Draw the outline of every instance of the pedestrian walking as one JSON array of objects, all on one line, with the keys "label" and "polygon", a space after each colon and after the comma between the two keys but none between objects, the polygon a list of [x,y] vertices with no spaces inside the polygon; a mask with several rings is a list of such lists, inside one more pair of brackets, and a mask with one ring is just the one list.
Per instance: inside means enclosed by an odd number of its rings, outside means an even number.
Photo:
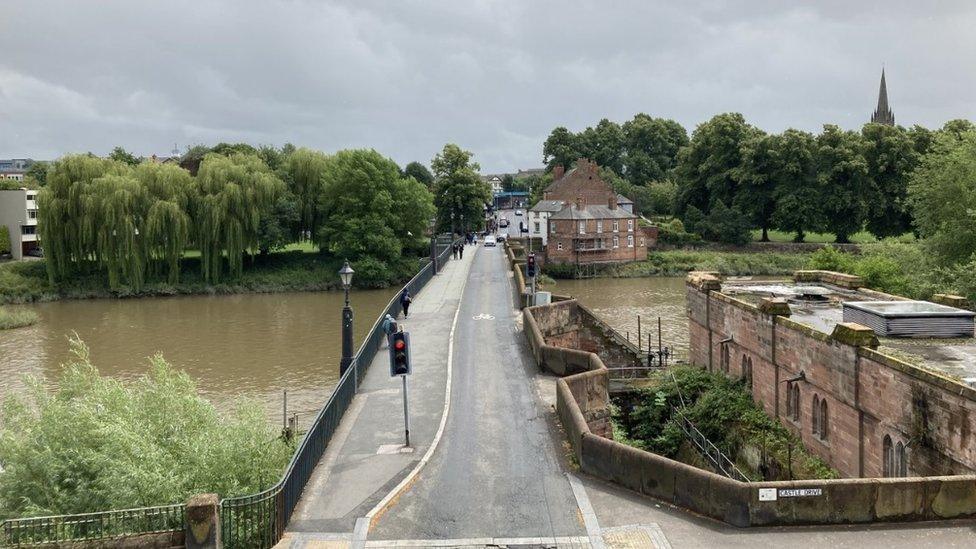
[{"label": "pedestrian walking", "polygon": [[453,244],[452,245],[452,254],[454,260],[458,259],[458,247],[456,243],[455,243]]},{"label": "pedestrian walking", "polygon": [[390,314],[387,314],[384,319],[382,324],[382,328],[386,336],[388,341],[390,336],[395,333],[396,333],[398,329],[396,321]]},{"label": "pedestrian walking", "polygon": [[464,246],[459,244],[459,248],[458,251],[459,255],[459,259],[463,259],[464,247]]},{"label": "pedestrian walking", "polygon": [[404,318],[408,317],[409,306],[412,302],[412,299],[408,290],[404,289],[400,297],[400,303],[404,313]]}]

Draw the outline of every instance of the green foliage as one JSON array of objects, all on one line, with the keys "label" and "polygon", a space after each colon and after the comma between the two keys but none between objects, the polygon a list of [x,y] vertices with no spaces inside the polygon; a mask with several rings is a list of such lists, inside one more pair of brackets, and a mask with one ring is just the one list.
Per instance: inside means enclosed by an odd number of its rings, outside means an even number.
[{"label": "green foliage", "polygon": [[0,460],[5,470],[0,476],[0,518],[89,512],[183,502],[192,494],[213,492],[225,497],[257,492],[276,482],[294,450],[278,438],[258,402],[240,402],[233,417],[222,418],[208,401],[198,394],[195,384],[185,373],[174,370],[158,355],[150,359],[148,374],[129,384],[99,374],[90,361],[87,348],[77,339],[71,340],[72,360],[65,366],[57,388],[49,391],[39,380],[33,380],[25,399],[8,399],[0,415]]},{"label": "green foliage", "polygon": [[856,259],[852,254],[845,252],[831,246],[826,246],[817,250],[811,254],[807,265],[809,269],[830,271],[846,273],[853,273],[855,269]]},{"label": "green foliage", "polygon": [[8,227],[5,225],[0,225],[0,255],[8,254],[12,253],[11,240]]},{"label": "green foliage", "polygon": [[29,188],[43,187],[46,183],[48,170],[50,163],[45,161],[34,161],[28,168],[25,176],[25,180],[30,182]]},{"label": "green foliage", "polygon": [[[790,468],[787,462],[792,459],[793,478],[836,478],[837,474],[821,460],[805,450],[799,438],[765,413],[742,382],[732,381],[723,375],[692,367],[674,367],[669,370],[652,373],[650,386],[641,393],[629,414],[617,413],[617,423],[621,423],[626,437],[639,447],[673,458],[678,458],[687,442],[678,422],[677,409],[725,454],[736,461],[747,447],[764,451],[771,472],[769,480],[787,479]],[[759,479],[760,475],[753,471],[752,475]]]},{"label": "green foliage", "polygon": [[661,244],[676,246],[682,246],[696,244],[701,242],[700,236],[694,233],[687,232],[683,224],[679,219],[676,218],[666,223],[662,223],[658,225],[658,242]]},{"label": "green foliage", "polygon": [[430,190],[432,190],[434,185],[434,176],[424,165],[419,162],[413,161],[406,165],[403,171],[403,175],[406,177],[412,177]]},{"label": "green foliage", "polygon": [[736,209],[729,208],[721,201],[717,201],[702,224],[698,225],[703,237],[708,240],[737,245],[743,245],[751,241],[751,225],[746,217]]},{"label": "green foliage", "polygon": [[867,175],[871,182],[873,195],[869,202],[869,212],[867,222],[867,229],[880,238],[901,235],[911,229],[911,213],[907,201],[907,188],[910,175],[917,165],[919,160],[912,137],[901,126],[890,126],[879,124],[866,124],[862,130],[863,146],[863,158],[867,165]]},{"label": "green foliage", "polygon": [[[840,243],[848,242],[851,235],[861,230],[872,205],[869,201],[878,197],[871,192],[871,182],[867,163],[861,153],[863,146],[861,136],[855,132],[845,131],[833,125],[825,125],[822,133],[816,138],[817,154],[817,178],[820,194],[813,198],[814,207],[819,206],[823,217],[822,224],[836,234],[836,241]],[[816,227],[818,223],[811,223],[804,228],[810,229]]]},{"label": "green foliage", "polygon": [[776,153],[775,167],[772,174],[776,202],[773,214],[773,225],[782,230],[796,233],[795,242],[803,242],[805,230],[822,226],[822,212],[818,207],[820,195],[816,179],[817,175],[816,168],[817,151],[815,139],[810,133],[789,129],[774,138]]},{"label": "green foliage", "polygon": [[37,320],[37,314],[31,310],[21,309],[13,309],[0,307],[0,330],[19,328],[28,326],[34,324]]},{"label": "green foliage", "polygon": [[304,148],[299,148],[289,155],[283,165],[288,177],[288,184],[295,199],[299,215],[298,229],[303,238],[307,235],[312,238],[317,232],[321,223],[319,202],[323,199],[324,179],[328,165],[329,157],[323,153]]},{"label": "green foliage", "polygon": [[549,173],[557,166],[569,167],[573,163],[580,158],[582,154],[579,139],[575,134],[564,127],[557,127],[549,135],[543,145],[543,162],[546,166]]},{"label": "green foliage", "polygon": [[436,180],[434,192],[434,202],[437,208],[438,226],[439,230],[449,230],[453,227],[462,231],[474,230],[480,228],[483,220],[483,207],[491,201],[491,192],[489,186],[481,180],[477,173],[480,168],[478,164],[471,161],[473,153],[463,150],[455,144],[448,144],[434,158],[431,164]]},{"label": "green foliage", "polygon": [[917,170],[912,174],[908,192],[916,226],[925,241],[925,245],[939,264],[948,267],[972,261],[976,252],[976,130],[947,133],[939,137],[931,153],[923,158]]},{"label": "green foliage", "polygon": [[323,220],[317,236],[320,247],[337,257],[362,262],[369,258],[365,265],[384,264],[387,273],[392,264],[400,259],[403,249],[419,246],[434,212],[432,195],[424,186],[412,177],[402,178],[396,163],[372,150],[343,150],[329,159],[323,178],[324,183],[319,214]]},{"label": "green foliage", "polygon": [[118,146],[113,149],[108,158],[114,161],[126,164],[132,166],[134,166],[140,163],[140,159],[124,149],[123,147]]}]

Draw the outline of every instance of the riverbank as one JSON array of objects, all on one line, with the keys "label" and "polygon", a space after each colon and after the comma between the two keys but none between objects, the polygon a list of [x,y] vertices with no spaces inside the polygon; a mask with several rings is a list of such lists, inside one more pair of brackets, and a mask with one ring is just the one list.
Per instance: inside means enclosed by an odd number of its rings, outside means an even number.
[{"label": "riverbank", "polygon": [[37,320],[37,314],[32,311],[26,310],[12,310],[0,307],[0,330],[12,329],[24,327],[34,324]]},{"label": "riverbank", "polygon": [[[246,260],[243,274],[238,280],[229,280],[216,284],[208,284],[200,274],[199,257],[185,257],[183,274],[179,283],[174,284],[152,279],[138,292],[126,287],[110,290],[105,273],[77,275],[69,281],[51,285],[47,276],[45,260],[12,262],[0,264],[0,304],[42,302],[66,299],[125,298],[182,295],[208,295],[340,290],[341,286],[337,273],[343,263],[341,259],[304,251],[286,251],[255,257],[253,261]],[[372,263],[362,267],[354,265],[357,272],[352,283],[358,288],[385,288],[407,279],[417,272],[418,259],[404,259],[388,270],[373,269]]]},{"label": "riverbank", "polygon": [[[649,252],[647,260],[622,264],[595,266],[594,273],[596,277],[617,278],[631,278],[657,276],[682,276],[688,272],[696,270],[715,271],[731,276],[788,275],[807,266],[811,255],[807,252],[789,253],[764,253],[704,250],[667,250]],[[575,266],[547,265],[544,270],[546,274],[555,278],[571,278],[575,272]]]}]

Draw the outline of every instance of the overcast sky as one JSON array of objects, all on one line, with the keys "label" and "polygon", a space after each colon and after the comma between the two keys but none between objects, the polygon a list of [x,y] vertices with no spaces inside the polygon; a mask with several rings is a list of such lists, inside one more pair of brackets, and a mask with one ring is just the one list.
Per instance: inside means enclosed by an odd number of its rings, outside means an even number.
[{"label": "overcast sky", "polygon": [[473,150],[485,173],[541,166],[542,142],[556,125],[580,130],[606,117],[622,123],[638,112],[676,119],[690,130],[716,113],[738,110],[752,123],[770,132],[792,127],[815,131],[828,122],[859,129],[875,108],[880,70],[885,63],[891,105],[898,124],[935,127],[952,118],[976,119],[976,2],[829,1],[803,7],[779,0],[745,2],[514,0],[386,0],[318,1],[228,0],[110,1],[0,0],[0,156],[49,159],[71,151],[105,154],[118,144],[139,155],[168,154],[175,147],[223,141],[278,145],[288,142],[328,151],[369,146],[403,164],[415,159],[427,163],[446,141]]}]

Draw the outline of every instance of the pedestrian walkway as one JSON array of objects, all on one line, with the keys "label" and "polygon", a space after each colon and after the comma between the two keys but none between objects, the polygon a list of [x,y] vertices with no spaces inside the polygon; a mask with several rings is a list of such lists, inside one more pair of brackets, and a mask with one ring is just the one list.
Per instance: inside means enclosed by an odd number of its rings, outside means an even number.
[{"label": "pedestrian walkway", "polygon": [[[404,430],[401,380],[389,376],[389,359],[385,347],[376,356],[360,386],[359,391],[343,418],[335,435],[315,470],[287,527],[288,532],[353,532],[359,519],[364,516],[417,465],[429,448],[441,423],[448,379],[450,335],[466,278],[475,255],[475,248],[469,247],[464,259],[449,261],[412,301],[409,318],[397,319],[404,330],[410,333],[413,374],[409,379],[411,434],[411,448],[404,448]],[[359,319],[371,323],[374,319]]]}]

